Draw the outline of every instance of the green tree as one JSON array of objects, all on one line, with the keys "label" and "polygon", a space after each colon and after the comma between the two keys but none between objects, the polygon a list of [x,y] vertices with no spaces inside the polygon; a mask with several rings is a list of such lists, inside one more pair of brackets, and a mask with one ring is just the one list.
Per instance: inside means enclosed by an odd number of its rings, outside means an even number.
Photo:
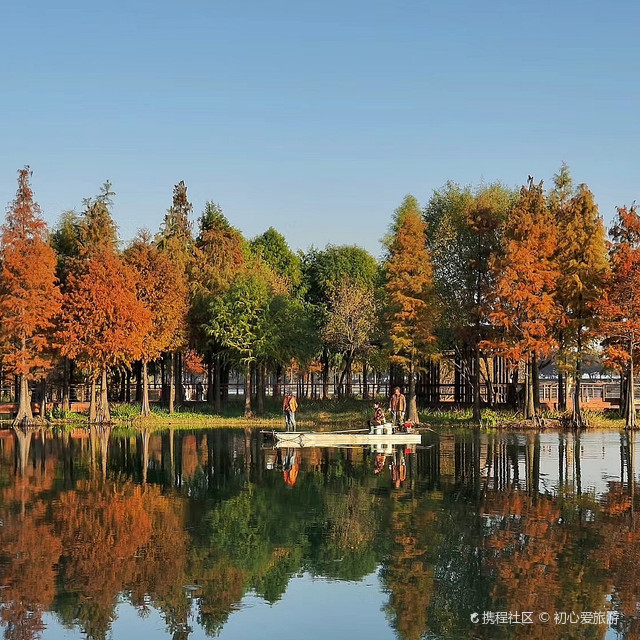
[{"label": "green tree", "polygon": [[[315,319],[318,334],[320,335],[326,323],[326,314],[330,298],[341,284],[348,281],[353,284],[375,292],[380,286],[382,282],[380,266],[372,255],[364,249],[356,246],[339,246],[329,245],[323,250],[311,249],[302,257],[303,281],[302,287],[305,292],[305,298]],[[329,371],[332,346],[323,340],[321,358],[322,368],[323,398],[328,399]]]},{"label": "green tree", "polygon": [[248,245],[240,231],[231,226],[218,205],[209,200],[199,220],[199,229],[194,248],[194,258],[191,264],[190,274],[191,300],[189,315],[190,341],[205,357],[208,367],[208,401],[214,405],[216,412],[221,412],[222,398],[221,384],[223,373],[223,363],[227,362],[229,353],[206,329],[210,314],[210,307],[214,299],[222,295],[229,287],[234,278],[245,269],[250,253]]},{"label": "green tree", "polygon": [[[429,229],[427,243],[432,255],[434,286],[441,304],[441,322],[437,328],[437,333],[443,346],[456,351],[463,357],[469,347],[472,353],[473,366],[464,357],[458,358],[464,368],[461,375],[471,379],[473,390],[473,414],[475,422],[480,420],[480,357],[485,356],[480,347],[480,342],[491,337],[492,329],[488,319],[490,303],[495,287],[495,274],[490,268],[490,260],[500,251],[502,230],[510,207],[515,197],[514,191],[499,183],[483,185],[475,189],[448,182],[444,187],[434,192],[424,210],[424,219]],[[487,379],[487,387],[491,387],[491,380]]]},{"label": "green tree", "polygon": [[[568,165],[563,163],[558,173],[553,175],[553,187],[550,191],[548,198],[549,206],[555,221],[570,219],[569,207],[571,203],[571,199],[574,194],[573,182]],[[558,347],[555,359],[558,375],[557,379],[558,389],[558,410],[566,411],[566,374],[570,369],[566,360],[565,339],[564,335],[566,318],[563,313],[558,319],[555,330]]]},{"label": "green tree", "polygon": [[561,306],[563,314],[562,324],[566,327],[563,332],[566,357],[573,367],[573,404],[570,422],[575,429],[587,426],[580,407],[581,380],[585,351],[593,340],[596,318],[593,303],[602,296],[603,286],[609,270],[604,226],[593,197],[586,185],[582,183],[566,208],[556,210],[556,224],[558,232],[557,263],[560,274],[557,289],[557,299]]},{"label": "green tree", "polygon": [[266,331],[265,322],[266,313],[273,294],[269,282],[259,271],[240,274],[223,294],[212,298],[209,309],[209,318],[204,328],[222,347],[231,351],[239,365],[243,367],[245,379],[245,416],[252,416],[251,399],[251,368],[264,348]]},{"label": "green tree", "polygon": [[302,280],[301,258],[291,251],[283,235],[271,227],[267,231],[253,239],[250,244],[252,250],[258,256],[281,277],[285,280],[292,291],[296,291],[300,285]]},{"label": "green tree", "polygon": [[156,239],[158,247],[167,254],[176,268],[176,276],[184,281],[185,298],[180,305],[181,322],[177,326],[169,348],[170,354],[168,402],[169,412],[173,414],[176,395],[176,382],[178,389],[178,400],[183,401],[182,370],[183,351],[187,344],[188,328],[187,322],[188,304],[188,289],[186,285],[190,268],[193,261],[193,244],[192,227],[189,218],[194,209],[188,199],[187,188],[183,180],[174,186],[172,204],[166,214],[159,234]]},{"label": "green tree", "polygon": [[[80,257],[80,228],[82,220],[79,214],[74,210],[69,210],[62,213],[50,236],[50,243],[57,255],[57,266],[56,273],[63,291],[66,285],[68,276],[72,269],[74,264]],[[61,357],[62,379],[62,411],[67,413],[70,409],[70,387],[73,377],[73,361],[66,357]]]}]

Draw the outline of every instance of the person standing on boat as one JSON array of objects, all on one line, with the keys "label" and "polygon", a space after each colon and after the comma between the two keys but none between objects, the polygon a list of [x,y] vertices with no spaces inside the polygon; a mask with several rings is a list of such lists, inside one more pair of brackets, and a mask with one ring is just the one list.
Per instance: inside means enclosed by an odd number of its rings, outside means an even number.
[{"label": "person standing on boat", "polygon": [[296,424],[295,413],[298,407],[295,394],[287,394],[284,399],[283,406],[283,412],[284,412],[286,431],[296,431]]},{"label": "person standing on boat", "polygon": [[406,410],[406,398],[401,392],[400,388],[396,387],[390,399],[389,408],[392,415],[392,423],[394,426],[398,425],[402,426],[404,423],[404,418]]}]

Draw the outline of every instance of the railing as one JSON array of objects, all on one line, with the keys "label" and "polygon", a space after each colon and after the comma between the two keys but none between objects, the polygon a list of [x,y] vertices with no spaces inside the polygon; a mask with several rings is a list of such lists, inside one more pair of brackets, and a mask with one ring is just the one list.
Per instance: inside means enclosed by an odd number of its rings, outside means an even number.
[{"label": "railing", "polygon": [[[581,382],[581,400],[586,403],[594,402],[618,405],[620,396],[620,382],[599,381],[601,382]],[[464,387],[450,383],[431,384],[428,389],[428,396],[431,401],[444,404],[470,404],[473,396],[471,384]],[[321,380],[292,383],[288,381],[280,386],[281,393],[294,391],[303,397],[321,398],[323,394],[323,385]],[[207,382],[183,383],[184,398],[186,402],[203,401],[207,398]],[[539,382],[539,396],[541,402],[553,406],[558,402],[558,382],[545,380]],[[70,388],[70,402],[85,403],[90,401],[90,384],[72,384]],[[502,383],[491,385],[491,395],[494,403],[498,405],[506,403],[509,399],[510,385]],[[221,389],[226,395],[237,398],[244,397],[244,380],[234,378]],[[374,383],[372,379],[367,383],[370,397],[374,395],[389,397],[389,380]],[[48,384],[46,390],[47,402],[58,403],[62,401],[62,386]],[[13,384],[0,386],[0,403],[8,403],[15,402],[15,388]],[[157,401],[161,400],[162,388],[161,383],[149,383],[150,401]],[[352,394],[362,396],[364,389],[364,384],[361,376],[356,376],[352,384]],[[338,396],[339,390],[338,380],[332,376],[328,382],[327,388],[329,397]],[[42,388],[37,382],[31,386],[32,401],[41,402]],[[110,387],[110,399],[116,401],[120,398],[121,388],[118,384]],[[480,386],[480,393],[483,403],[488,403],[489,397],[487,385],[483,382]],[[274,380],[269,380],[266,386],[266,394],[271,397],[274,393]],[[130,386],[127,397],[135,398],[136,392],[135,380]],[[636,402],[640,405],[640,382],[634,386]],[[523,385],[519,384],[517,391],[521,396]],[[96,393],[101,391],[98,383]]]}]

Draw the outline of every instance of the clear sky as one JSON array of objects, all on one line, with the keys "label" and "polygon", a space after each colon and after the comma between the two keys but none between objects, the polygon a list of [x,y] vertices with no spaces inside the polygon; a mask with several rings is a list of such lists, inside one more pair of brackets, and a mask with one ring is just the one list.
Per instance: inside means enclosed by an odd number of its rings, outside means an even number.
[{"label": "clear sky", "polygon": [[173,185],[184,178],[197,217],[208,199],[219,203],[230,221],[250,238],[274,225],[296,250],[333,243],[359,244],[377,255],[393,211],[410,192],[423,204],[449,179],[466,185],[500,180],[509,185],[521,185],[530,173],[548,185],[563,161],[568,163],[575,181],[588,183],[607,222],[619,206],[640,198],[640,47],[638,43],[640,5],[634,1],[404,0],[324,0],[317,2],[282,0],[31,1],[3,3],[0,21],[0,203],[7,203],[15,196],[17,170],[27,163],[32,167],[34,192],[50,224],[67,208],[81,209],[82,197],[94,196],[107,178],[117,193],[113,213],[125,241],[141,226],[156,232],[171,201]]}]

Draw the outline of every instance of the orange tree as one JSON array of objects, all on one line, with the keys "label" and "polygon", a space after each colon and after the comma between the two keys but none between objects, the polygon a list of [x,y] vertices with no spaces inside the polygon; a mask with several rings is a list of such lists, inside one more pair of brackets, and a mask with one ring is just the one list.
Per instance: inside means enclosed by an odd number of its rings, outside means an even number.
[{"label": "orange tree", "polygon": [[[91,372],[92,390],[89,417],[90,421],[110,422],[107,389],[107,368],[120,365],[129,366],[131,362],[141,358],[144,337],[149,331],[151,313],[136,296],[136,273],[116,253],[115,227],[108,208],[111,194],[106,187],[98,198],[86,202],[86,208],[80,228],[80,258],[74,261],[66,281],[60,325],[56,336],[61,355],[80,360]],[[95,405],[95,384],[97,375],[101,375],[101,396],[97,412]]]},{"label": "orange tree", "polygon": [[551,330],[560,312],[554,298],[555,288],[558,276],[554,258],[556,250],[556,235],[552,217],[546,202],[541,183],[536,186],[531,178],[528,187],[522,187],[520,195],[508,218],[503,235],[503,252],[492,259],[491,266],[496,278],[494,309],[490,316],[491,321],[503,329],[503,335],[490,343],[498,352],[512,362],[526,361],[524,417],[528,419],[535,419],[534,380],[537,356],[549,354],[556,345]]},{"label": "orange tree", "polygon": [[611,271],[606,280],[601,297],[594,302],[593,307],[596,311],[600,322],[600,333],[606,340],[605,354],[608,360],[624,373],[626,387],[624,395],[624,415],[626,428],[634,429],[636,425],[636,416],[634,392],[634,355],[640,342],[640,219],[635,206],[618,208],[618,219],[609,234],[614,241],[609,250]]},{"label": "orange tree", "polygon": [[393,354],[392,359],[409,373],[408,421],[418,422],[415,388],[417,368],[420,360],[428,356],[433,349],[436,312],[431,255],[426,246],[426,226],[423,221],[417,200],[412,196],[407,196],[401,205],[395,212],[388,241],[388,255],[386,265],[386,290],[389,307],[388,321]]},{"label": "orange tree", "polygon": [[47,228],[38,205],[34,200],[30,182],[31,171],[26,167],[18,172],[18,188],[15,200],[8,207],[6,221],[1,230],[0,315],[0,346],[4,359],[4,366],[20,378],[19,405],[14,424],[27,424],[33,420],[28,385],[29,380],[40,375],[51,366],[51,358],[47,351],[55,318],[60,311],[61,295],[57,285],[55,252],[47,241]]},{"label": "orange tree", "polygon": [[169,258],[167,254],[151,243],[149,237],[143,233],[133,243],[125,253],[125,261],[135,272],[135,278],[137,298],[150,313],[151,321],[144,325],[147,329],[142,338],[141,356],[142,364],[142,416],[150,415],[148,379],[148,364],[158,358],[170,346],[175,335],[178,331],[183,318],[184,301],[187,293],[185,280],[181,277],[176,266]]}]

